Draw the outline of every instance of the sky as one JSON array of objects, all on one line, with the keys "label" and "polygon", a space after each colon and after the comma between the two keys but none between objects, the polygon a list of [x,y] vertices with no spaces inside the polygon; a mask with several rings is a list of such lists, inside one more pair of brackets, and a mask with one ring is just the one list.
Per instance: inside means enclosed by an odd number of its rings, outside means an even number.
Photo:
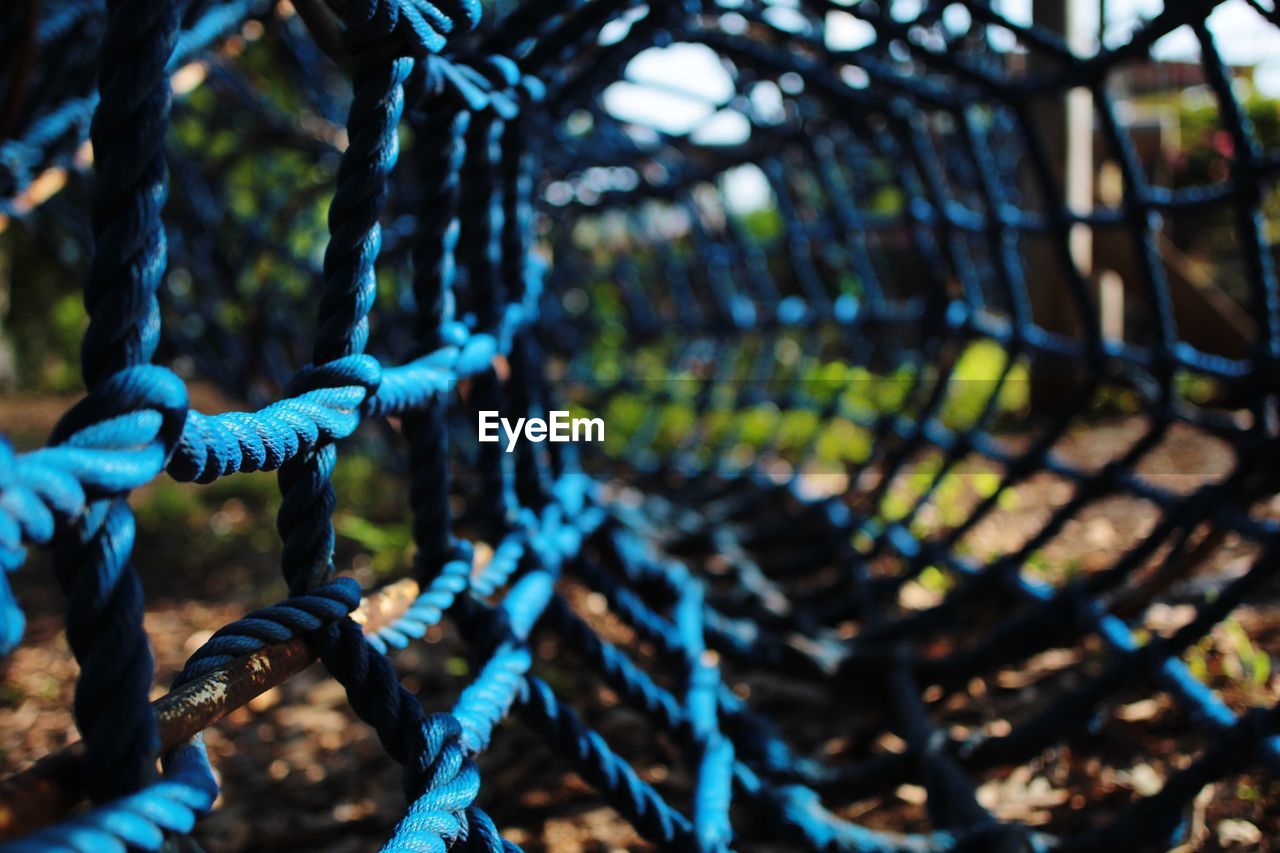
[{"label": "sky", "polygon": [[[628,68],[629,79],[660,84],[657,91],[622,81],[607,94],[607,104],[614,113],[656,118],[660,127],[682,127],[708,113],[707,104],[698,101],[722,102],[732,93],[732,84],[709,49],[680,44],[664,49],[654,48],[639,55]],[[1265,94],[1280,98],[1280,29],[1266,22],[1245,0],[1228,0],[1209,18],[1210,27],[1228,63],[1257,66],[1256,83]],[[1163,0],[1107,0],[1107,45],[1120,44],[1140,22],[1161,12]],[[871,26],[841,12],[828,18],[828,37],[833,46],[849,48],[865,44],[871,36]],[[1200,51],[1197,40],[1185,27],[1159,41],[1155,53],[1161,59],[1195,59]],[[1078,21],[1088,44],[1098,29],[1098,0],[1076,0]],[[997,0],[998,7],[1016,21],[1030,22],[1032,0]],[[895,0],[895,12],[909,18],[920,4],[919,0]],[[783,23],[789,11],[785,0],[776,7],[778,23]],[[696,96],[691,99],[663,89],[684,90]],[[730,123],[723,115],[718,121]]]},{"label": "sky", "polygon": [[[1209,19],[1210,30],[1227,61],[1232,64],[1258,66],[1256,81],[1261,91],[1273,97],[1280,97],[1280,29],[1266,21],[1244,0],[1229,0],[1216,9]],[[1107,21],[1106,44],[1112,46],[1121,43],[1140,21],[1154,17],[1166,4],[1160,0],[1107,0]],[[1199,44],[1188,28],[1182,28],[1159,42],[1154,53],[1160,59],[1190,59],[1199,56]],[[1091,33],[1097,33],[1099,3],[1095,0],[1075,0],[1081,27]],[[1030,21],[1032,0],[1001,0],[998,4],[1007,15],[1021,21]],[[1273,2],[1263,0],[1262,6],[1272,6]]]},{"label": "sky", "polygon": [[[706,144],[729,144],[744,141],[750,130],[746,119],[736,111],[716,109],[733,95],[733,84],[714,52],[702,45],[677,44],[643,51],[627,66],[626,79],[610,86],[603,95],[607,109],[619,118],[678,134],[690,133],[693,141]],[[1246,0],[1226,0],[1209,18],[1209,28],[1229,64],[1256,66],[1254,82],[1262,93],[1280,99],[1280,28],[1266,21]],[[1120,45],[1141,22],[1158,14],[1164,6],[1163,0],[1106,0],[1107,16],[1106,45]],[[871,26],[841,11],[828,16],[827,39],[832,48],[852,49],[867,43],[874,36]],[[1158,41],[1154,54],[1163,60],[1195,60],[1199,54],[1199,42],[1186,26]],[[1099,0],[1074,0],[1081,43],[1087,51],[1096,49]],[[770,85],[755,87],[752,107],[764,115],[781,107],[782,94]],[[1032,0],[996,0],[997,7],[1015,21],[1030,23]],[[758,204],[766,190],[761,176],[739,176],[736,185],[755,184],[754,190],[734,192]],[[795,0],[777,0],[772,23],[785,28]],[[893,0],[893,13],[909,20],[922,4],[919,0]],[[601,40],[615,40],[624,36],[628,25],[623,22]],[[1280,0],[1259,0],[1265,7]]]}]

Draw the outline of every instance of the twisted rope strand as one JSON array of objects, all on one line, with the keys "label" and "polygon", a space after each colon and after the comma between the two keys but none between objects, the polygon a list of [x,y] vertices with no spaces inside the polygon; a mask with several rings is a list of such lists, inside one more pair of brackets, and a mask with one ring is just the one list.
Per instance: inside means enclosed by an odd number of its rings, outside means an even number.
[{"label": "twisted rope strand", "polygon": [[[97,177],[86,213],[93,250],[85,287],[84,398],[61,419],[47,447],[19,454],[0,437],[0,654],[19,644],[25,619],[7,582],[32,545],[50,546],[66,599],[67,641],[81,668],[74,704],[94,806],[10,846],[22,850],[158,850],[210,809],[218,790],[199,738],[158,760],[142,584],[130,561],[136,532],[128,494],[161,474],[205,484],[236,473],[278,471],[283,570],[291,596],[220,629],[188,661],[175,687],[279,642],[310,643],[402,772],[406,808],[384,850],[516,851],[481,807],[477,759],[513,710],[646,838],[663,849],[726,851],[761,834],[804,849],[889,851],[1073,849],[1184,843],[1189,805],[1203,786],[1235,773],[1280,770],[1280,719],[1275,708],[1238,713],[1186,665],[1188,650],[1274,580],[1280,525],[1259,509],[1276,489],[1276,372],[1280,298],[1261,205],[1280,169],[1249,116],[1207,22],[1214,0],[1172,5],[1119,46],[1078,58],[1064,40],[982,3],[926,4],[909,19],[887,4],[558,0],[524,4],[477,36],[478,0],[351,0],[333,5],[351,65],[349,112],[298,21],[248,0],[70,2],[49,5],[35,35],[50,61],[31,68],[35,102],[0,148],[0,210],[40,220],[72,206],[59,199],[36,213],[25,187],[91,137]],[[318,276],[304,250],[269,246],[306,228],[249,223],[247,245],[227,253],[222,192],[260,139],[247,131],[230,153],[198,157],[185,129],[167,140],[175,68],[247,20],[286,44],[294,87],[285,109],[223,55],[194,68],[240,104],[228,125],[248,116],[306,155],[340,152]],[[974,786],[1073,737],[1136,688],[1160,691],[1211,743],[1149,794],[1062,838],[993,817]],[[360,598],[355,581],[334,578],[337,445],[380,418],[405,436],[414,555],[408,609],[367,637],[350,614]],[[1210,185],[1160,187],[1149,181],[1111,91],[1114,75],[1184,24],[1200,45],[1206,88],[1221,114]],[[657,731],[674,735],[691,788],[683,813],[621,757],[535,669],[542,625]],[[1223,351],[1191,334],[1157,239],[1223,210],[1236,243],[1252,331]],[[732,87],[701,128],[671,134],[619,120],[608,89],[644,50],[692,42],[719,55]],[[830,688],[845,708],[875,685],[876,729],[858,719],[852,759],[799,752],[737,681],[748,666]],[[1071,210],[1037,106],[1075,89],[1092,94],[1125,191],[1113,206]],[[1056,648],[1090,649],[1090,661],[1000,733],[951,734],[949,704],[972,682]],[[1145,504],[1157,520],[1105,567],[1060,580],[1027,571],[1042,550],[1114,499]],[[630,425],[602,448],[523,443],[513,452],[464,440],[477,409],[540,418],[568,399]],[[447,713],[427,713],[387,657],[450,616],[470,650],[471,677]],[[1127,236],[1135,263],[1124,340],[1104,335],[1096,296],[1072,255],[1071,234],[1088,228]],[[1097,470],[1071,462],[1060,448],[1094,397],[1117,388],[1144,403],[1144,423],[1128,450]],[[1042,474],[1071,490],[1018,549],[981,559],[964,550],[1015,488]],[[1150,602],[1189,599],[1176,583],[1225,540],[1257,551],[1255,561],[1187,610],[1186,624],[1139,641]],[[253,383],[255,412],[190,413],[184,381],[152,358],[195,343],[203,366],[236,351],[217,381]],[[1189,490],[1151,481],[1149,468],[1188,432],[1217,439],[1233,459],[1225,476]],[[840,805],[922,783],[929,829],[905,835],[840,818]],[[1070,384],[1025,443],[1004,441],[1007,400],[1030,370]],[[668,677],[649,672],[569,605],[581,583],[629,628]],[[271,404],[258,403],[305,356],[289,319],[296,273],[318,281],[309,359]],[[299,217],[318,193],[263,185],[255,216]],[[975,459],[996,483],[964,507],[950,487]],[[832,12],[861,20],[870,42],[850,51],[832,44]],[[171,250],[177,267],[201,292],[166,304],[161,291]],[[744,216],[734,196],[746,165],[770,200]],[[707,145],[704,131],[726,116],[747,123],[744,142]],[[970,356],[982,345],[1000,351],[972,406]],[[986,33],[1012,32],[1032,60],[1020,74]],[[907,594],[938,573],[949,585],[927,607],[908,606]],[[73,55],[100,41],[97,95]],[[817,496],[811,473],[834,460],[839,487]],[[860,742],[882,730],[900,736],[902,752],[883,753]],[[1051,289],[1079,316],[1072,326],[1038,301]],[[162,222],[168,187],[167,145],[182,194]],[[231,300],[259,312],[244,323],[222,319]],[[587,378],[583,397],[560,394],[559,377]],[[1188,387],[1210,383],[1222,400],[1202,405]],[[235,269],[255,257],[271,259],[242,282]],[[161,342],[162,308],[184,328]],[[584,476],[580,456],[614,483]]]}]

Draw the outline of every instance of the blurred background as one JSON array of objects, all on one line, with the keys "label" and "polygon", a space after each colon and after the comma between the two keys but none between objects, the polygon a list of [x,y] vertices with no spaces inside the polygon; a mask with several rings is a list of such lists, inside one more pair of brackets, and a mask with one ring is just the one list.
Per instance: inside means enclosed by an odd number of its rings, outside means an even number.
[{"label": "blurred background", "polygon": [[[703,232],[736,233],[785,292],[804,292],[793,259],[799,221],[820,277],[834,267],[804,187],[761,166],[760,149],[779,144],[762,130],[805,127],[803,83],[786,75],[743,82],[709,44],[678,42],[642,50],[579,106],[554,117],[566,151],[596,134],[619,133],[626,150],[708,171],[677,204],[669,196],[619,212],[608,199],[675,180],[635,165],[549,163],[539,187],[538,250],[550,264],[556,325],[548,332],[560,394],[579,412],[605,416],[608,440],[585,461],[605,476],[642,451],[720,457],[736,465],[801,466],[813,492],[853,494],[870,517],[906,523],[922,539],[965,527],[954,548],[979,562],[1026,550],[1025,571],[1053,585],[1111,566],[1156,526],[1159,508],[1133,494],[1116,494],[1073,513],[1056,535],[1029,546],[1073,494],[1069,480],[1046,470],[1010,484],[1001,465],[975,453],[956,460],[929,446],[886,467],[871,423],[915,406],[924,344],[904,337],[900,354],[860,360],[787,333],[735,358],[768,358],[767,391],[707,409],[701,396],[716,360],[661,337],[638,338],[618,283],[633,276],[659,307],[678,309],[673,275],[701,258]],[[344,75],[316,46],[290,0],[261,3],[234,34],[173,69],[172,182],[163,358],[190,381],[194,406],[208,412],[264,405],[308,356],[317,281],[350,90]],[[13,19],[5,25],[0,112],[0,426],[21,450],[38,446],[79,393],[90,152],[81,115],[36,144],[21,135],[40,90],[78,97],[92,85],[89,43],[101,21],[81,20],[36,46],[44,56],[62,49],[69,62],[29,64],[32,36]],[[1190,29],[1181,26],[1106,77],[1105,87],[1147,182],[1185,199],[1208,187],[1205,203],[1172,206],[1159,217],[1158,254],[1180,340],[1229,364],[1247,359],[1259,333],[1238,233],[1222,196],[1237,154]],[[223,805],[196,835],[211,849],[367,849],[399,815],[399,781],[370,732],[354,724],[339,687],[312,671],[260,697],[209,734],[210,751],[224,779]],[[219,626],[281,595],[275,478],[259,474],[199,487],[160,479],[133,495],[142,535],[138,545],[161,684]],[[28,642],[0,668],[0,771],[16,770],[75,738],[69,708],[75,666],[61,636],[59,594],[39,556],[14,581],[31,618]],[[949,342],[937,419],[951,429],[983,428],[1013,452],[1028,445],[1080,383],[1069,365],[1014,353],[990,338]],[[500,738],[483,766],[487,786],[530,791],[488,807],[512,839],[534,850],[632,849],[643,845],[575,776],[562,772],[537,742],[523,733]],[[368,587],[403,572],[413,553],[403,452],[386,429],[363,429],[336,467],[338,563]],[[1219,375],[1179,372],[1177,397],[1205,417],[1177,423],[1138,464],[1141,477],[1181,495],[1224,476],[1234,461],[1231,439],[1254,415],[1225,370]],[[1120,805],[1153,791],[1187,756],[1167,701],[1146,698],[1121,706],[1086,772],[1090,798]],[[1280,698],[1280,615],[1272,600],[1239,609],[1185,656],[1189,669],[1237,711]],[[1123,229],[1074,226],[1070,254],[1087,281],[1100,334],[1121,354],[1150,346],[1156,335],[1142,258]],[[1264,151],[1280,151],[1280,31],[1269,3],[1227,0],[1207,19],[1238,98]],[[1054,169],[1075,212],[1117,208],[1126,183],[1085,91],[1036,108]],[[1118,370],[1089,394],[1053,447],[1081,470],[1096,471],[1129,452],[1149,431],[1145,377]],[[1046,27],[1082,55],[1122,45],[1165,4],[1143,0],[1003,0],[994,6],[1012,21]],[[1280,788],[1248,775],[1214,786],[1198,801],[1193,848],[1256,849],[1280,834]],[[387,220],[372,352],[392,363],[413,350],[402,279],[410,265],[415,160],[405,157]],[[978,795],[998,816],[1038,825],[1072,825],[1077,767],[1036,763],[985,780]],[[648,780],[679,787],[668,745],[647,738],[608,692],[553,661],[549,682],[592,703],[588,717],[630,755]],[[1207,531],[1194,541],[1201,567],[1143,614],[1140,632],[1184,624],[1189,601],[1244,571],[1258,545]],[[1029,683],[1089,660],[1086,648],[971,687],[966,706],[948,709],[953,727],[1001,729]],[[396,659],[409,686],[443,708],[470,672],[459,641],[444,627]],[[1067,339],[1084,335],[1087,319],[1065,300],[1061,266],[1030,238],[1021,247],[1036,322]],[[933,285],[910,227],[895,224],[869,238],[883,290],[904,303]],[[980,26],[956,3],[931,26],[949,44],[984,33],[987,60],[1014,76],[1046,70],[1013,29]],[[761,676],[749,689],[810,750],[837,757],[851,749],[848,732],[813,727],[785,709],[815,699],[804,687]],[[912,201],[887,153],[859,151],[864,214],[889,224],[906,220]],[[792,2],[720,3],[723,33],[797,32],[811,25]],[[842,813],[878,827],[924,827],[922,789],[905,785],[849,804]],[[833,4],[821,35],[832,52],[881,51],[909,71],[911,60],[878,43],[875,28]],[[932,606],[956,584],[945,568],[929,567],[903,586],[898,605],[907,612]],[[574,600],[621,643],[630,640],[593,593],[577,589]],[[862,416],[817,417],[812,406],[779,404],[790,388]],[[1280,237],[1280,201],[1268,185],[1261,208],[1266,245]],[[481,484],[468,480],[468,451],[458,446],[458,514]],[[602,48],[625,37],[643,15],[614,20],[599,34]],[[926,3],[884,0],[889,16],[916,22]],[[1265,518],[1280,517],[1280,501],[1264,493],[1250,508]],[[853,61],[839,71],[852,88],[872,85]],[[970,526],[973,508],[990,500],[995,508]],[[281,804],[267,816],[254,811],[263,796]],[[403,128],[406,152],[423,124]],[[498,19],[516,4],[497,2],[488,10]]]}]

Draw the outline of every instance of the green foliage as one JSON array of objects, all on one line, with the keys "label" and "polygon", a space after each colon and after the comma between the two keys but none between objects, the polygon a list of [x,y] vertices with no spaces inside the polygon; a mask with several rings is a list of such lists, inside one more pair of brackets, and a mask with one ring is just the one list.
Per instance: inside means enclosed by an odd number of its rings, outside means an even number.
[{"label": "green foliage", "polygon": [[1176,396],[1194,405],[1202,406],[1211,404],[1215,399],[1218,393],[1218,384],[1211,378],[1188,371],[1177,371],[1173,378],[1173,385]]},{"label": "green foliage", "polygon": [[337,534],[350,540],[369,555],[373,571],[377,577],[386,577],[407,566],[411,558],[413,547],[411,526],[407,523],[384,522],[378,523],[364,518],[358,511],[340,510],[334,514],[334,529]]},{"label": "green foliage", "polygon": [[1219,682],[1224,680],[1234,685],[1247,686],[1255,691],[1268,687],[1271,678],[1272,665],[1269,653],[1255,645],[1235,615],[1229,617],[1210,633],[1201,639],[1185,653],[1184,659],[1189,670],[1196,679],[1210,686],[1219,686]]},{"label": "green foliage", "polygon": [[135,511],[139,524],[145,528],[172,531],[187,531],[194,528],[210,514],[211,509],[199,490],[161,477],[151,488],[144,491],[136,502]]},{"label": "green foliage", "polygon": [[337,535],[339,553],[350,559],[362,556],[368,559],[369,565],[376,577],[385,577],[403,569],[411,562],[413,542],[410,512],[406,498],[408,486],[388,473],[382,452],[354,447],[339,456],[332,478],[336,493],[343,497],[334,515],[334,528]]},{"label": "green foliage", "polygon": [[835,418],[827,423],[818,434],[816,450],[819,459],[827,463],[839,463],[860,464],[869,459],[873,451],[870,431],[844,418]]},{"label": "green foliage", "polygon": [[[599,379],[587,393],[604,397],[604,416],[609,426],[605,451],[619,454],[642,429],[653,429],[658,453],[670,451],[695,432],[703,442],[729,440],[758,452],[766,448],[792,458],[809,453],[821,461],[838,464],[864,462],[871,454],[869,429],[879,415],[906,412],[920,395],[915,367],[904,365],[882,374],[835,359],[809,358],[788,367],[781,350],[777,383],[780,393],[767,401],[745,406],[736,405],[734,383],[716,387],[717,396],[699,422],[694,400],[708,380],[695,374],[670,375],[666,348],[655,345],[625,354],[612,342],[592,347],[592,376]],[[1023,413],[1027,404],[1027,366],[1022,363],[1009,364],[1004,350],[994,341],[982,340],[970,344],[960,355],[948,378],[947,393],[937,418],[950,429],[973,428],[985,411],[993,418]]]},{"label": "green foliage", "polygon": [[954,578],[948,573],[932,565],[924,568],[919,575],[918,580],[928,591],[940,595],[946,594],[955,586]]},{"label": "green foliage", "polygon": [[974,427],[989,404],[993,402],[995,411],[1006,413],[1015,413],[1025,410],[1029,397],[1028,366],[1019,363],[1009,364],[1008,354],[996,341],[980,340],[969,345],[959,357],[950,376],[947,400],[943,410],[942,419],[947,426],[960,430]]},{"label": "green foliage", "polygon": [[1234,616],[1227,619],[1222,625],[1227,655],[1224,667],[1233,678],[1247,677],[1255,686],[1263,687],[1267,684],[1271,671],[1270,655],[1264,650],[1256,647],[1239,621]]},{"label": "green foliage", "polygon": [[0,235],[0,307],[7,308],[7,313],[0,313],[1,333],[12,346],[15,358],[17,386],[24,390],[59,393],[81,389],[79,358],[80,341],[88,322],[81,291],[82,275],[77,267],[73,273],[20,223],[15,222]]},{"label": "green foliage", "polygon": [[[1226,127],[1216,101],[1200,92],[1189,92],[1174,99],[1179,127],[1180,149],[1171,155],[1172,184],[1176,188],[1221,184],[1230,178],[1232,164],[1237,154],[1235,141]],[[1242,249],[1238,244],[1233,217],[1220,206],[1180,209],[1171,218],[1171,235],[1174,243],[1185,252],[1209,264],[1214,281],[1242,303],[1248,299]],[[1240,103],[1251,126],[1254,138],[1264,151],[1280,150],[1280,102],[1251,91]],[[1264,192],[1261,206],[1268,243],[1280,241],[1280,197],[1273,191]]]},{"label": "green foliage", "polygon": [[77,293],[68,293],[58,297],[53,306],[49,356],[44,365],[44,383],[51,391],[66,391],[80,388],[81,381],[77,357],[80,343],[88,324],[88,319],[81,296]]}]

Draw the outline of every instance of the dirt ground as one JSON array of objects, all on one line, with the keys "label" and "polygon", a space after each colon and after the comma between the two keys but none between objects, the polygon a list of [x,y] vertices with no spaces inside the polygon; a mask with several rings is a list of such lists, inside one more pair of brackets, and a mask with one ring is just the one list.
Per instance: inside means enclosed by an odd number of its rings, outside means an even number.
[{"label": "dirt ground", "polygon": [[[201,823],[194,838],[208,851],[291,850],[361,851],[375,849],[403,810],[398,767],[385,756],[371,730],[354,719],[339,686],[316,666],[237,711],[206,733],[210,754],[223,784],[217,811]],[[180,523],[162,523],[188,510],[172,492],[151,490],[136,495],[143,524],[136,557],[150,601],[145,623],[157,657],[157,684],[165,684],[216,627],[281,596],[268,498],[256,492],[218,495]],[[978,800],[1000,818],[1055,831],[1079,828],[1158,788],[1206,744],[1163,694],[1134,692],[1092,731],[1017,767],[995,770],[978,779]],[[481,762],[482,800],[508,838],[533,851],[648,850],[627,824],[519,722],[504,723]],[[0,666],[0,771],[8,774],[77,739],[69,709],[76,670],[60,628],[61,601],[44,556],[38,554],[13,580],[31,621],[23,647]],[[732,687],[754,707],[772,715],[800,752],[837,762],[870,752],[903,750],[903,744],[876,720],[810,712],[834,702],[834,687],[801,677],[725,666]],[[680,750],[616,697],[566,649],[539,635],[536,670],[677,806],[685,804],[689,781]],[[999,735],[1085,671],[1102,651],[1086,643],[1082,648],[1054,650],[970,683],[965,691],[932,702],[935,723],[957,737],[978,729]],[[1280,612],[1272,589],[1263,601],[1241,609],[1187,655],[1188,665],[1237,711],[1280,698],[1280,676],[1271,671],[1280,646]],[[1252,772],[1212,785],[1197,800],[1189,849],[1280,849],[1280,784]],[[1156,510],[1138,499],[1111,498],[1088,507],[1029,562],[1029,569],[1052,581],[1104,568],[1155,524]],[[965,552],[981,560],[1018,548],[1071,493],[1068,483],[1044,473],[1024,483],[964,539]],[[447,707],[468,678],[466,651],[446,623],[394,658],[405,682],[431,710]],[[1176,429],[1143,473],[1176,491],[1221,476],[1231,459],[1226,447]],[[1193,595],[1243,570],[1255,549],[1229,535],[1191,579],[1169,589],[1166,601],[1146,610],[1144,629],[1158,632],[1185,622]],[[829,801],[834,812],[877,828],[911,831],[927,828],[922,786],[905,784],[849,802]],[[1143,427],[1131,417],[1075,434],[1058,449],[1075,463],[1098,466],[1128,445]],[[596,628],[646,661],[654,654],[613,617],[598,594],[566,581],[564,593]],[[40,407],[5,405],[0,432],[36,436],[61,400]],[[376,557],[344,539],[340,555],[364,584],[377,580]],[[900,604],[906,610],[928,607],[946,590],[924,578],[904,588]],[[194,544],[184,523],[214,530],[217,535]],[[945,523],[946,506],[922,512],[922,524]],[[1254,508],[1268,517],[1280,517],[1280,498]],[[741,849],[782,850],[787,848],[751,840]],[[970,496],[958,491],[954,501],[979,500],[980,475]],[[968,474],[990,473],[973,460],[963,463]]]}]

